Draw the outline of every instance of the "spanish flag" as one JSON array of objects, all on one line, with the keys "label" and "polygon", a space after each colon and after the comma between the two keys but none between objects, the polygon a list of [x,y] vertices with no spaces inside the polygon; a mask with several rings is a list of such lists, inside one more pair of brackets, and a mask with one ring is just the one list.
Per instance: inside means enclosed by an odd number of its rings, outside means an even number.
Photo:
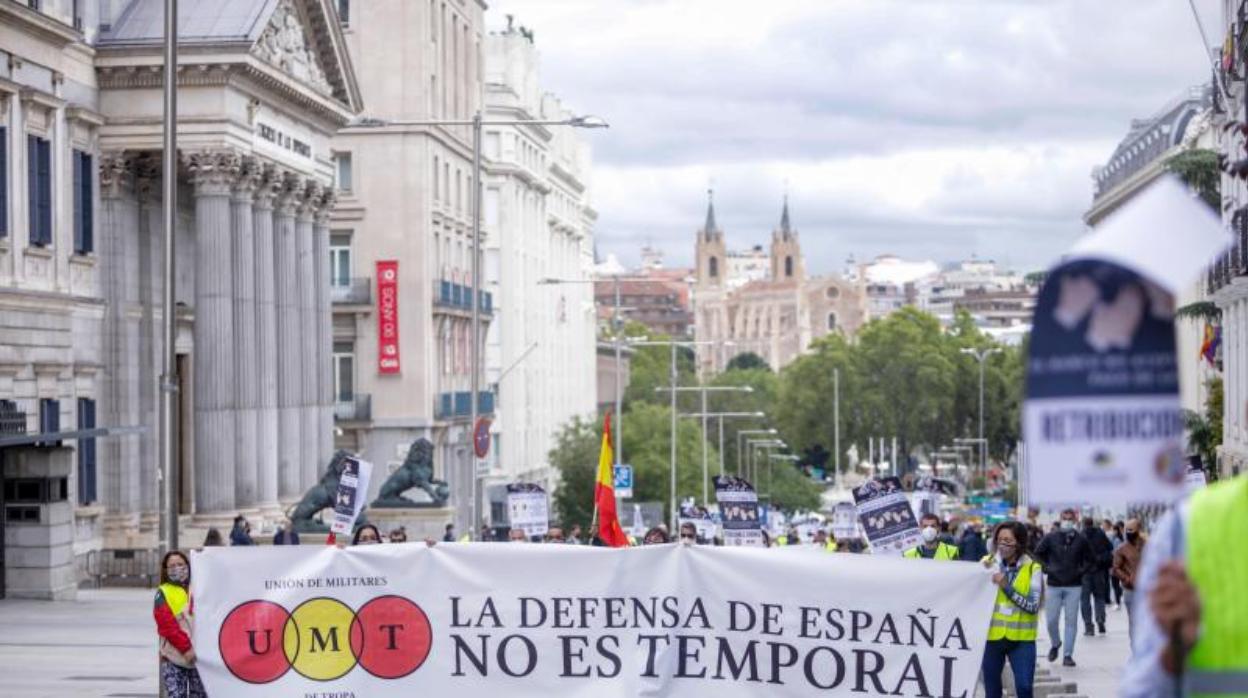
[{"label": "spanish flag", "polygon": [[612,441],[611,416],[609,412],[604,419],[603,437],[597,477],[595,485],[595,509],[598,521],[597,534],[608,547],[628,547],[628,540],[619,522],[614,491],[614,450]]}]

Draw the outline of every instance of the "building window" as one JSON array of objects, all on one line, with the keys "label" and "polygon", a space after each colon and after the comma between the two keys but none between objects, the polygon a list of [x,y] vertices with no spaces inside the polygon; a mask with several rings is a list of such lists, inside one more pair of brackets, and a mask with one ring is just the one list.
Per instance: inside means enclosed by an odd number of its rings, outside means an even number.
[{"label": "building window", "polygon": [[713,278],[718,277],[718,261],[716,257],[711,257],[709,260],[709,276]]},{"label": "building window", "polygon": [[[96,454],[96,437],[78,439],[77,459],[78,463],[78,503],[83,506],[97,501]],[[78,430],[94,429],[96,425],[96,410],[95,399],[79,398],[77,402],[78,412]]]},{"label": "building window", "polygon": [[34,246],[46,246],[52,243],[52,207],[50,141],[34,135],[28,135],[27,144],[30,244]]},{"label": "building window", "polygon": [[74,253],[84,255],[93,252],[93,155],[74,149],[73,154],[74,235]]},{"label": "building window", "polygon": [[331,287],[349,287],[351,274],[351,238],[349,234],[341,233],[331,234],[330,255],[331,277],[330,281]]},{"label": "building window", "polygon": [[334,393],[336,402],[343,403],[349,403],[354,401],[354,347],[352,342],[334,342],[333,349]]},{"label": "building window", "polygon": [[837,314],[833,312],[827,314],[827,328],[829,332],[837,330]]},{"label": "building window", "polygon": [[793,261],[791,256],[786,256],[785,261],[785,277],[792,277],[793,273]]},{"label": "building window", "polygon": [[[46,398],[39,401],[39,433],[44,434],[52,434],[60,431],[59,416],[59,400]],[[37,443],[36,446],[60,446],[61,442],[58,440],[54,441],[45,441]]]},{"label": "building window", "polygon": [[350,0],[337,0],[337,8],[340,24],[341,26],[345,27],[349,25],[350,19]]},{"label": "building window", "polygon": [[28,0],[28,6],[32,9],[38,11],[42,11],[42,0]]},{"label": "building window", "polygon": [[826,298],[830,300],[836,300],[839,296],[839,289],[835,287],[828,287],[825,292]]},{"label": "building window", "polygon": [[352,157],[351,153],[344,152],[334,153],[335,167],[335,186],[338,191],[349,192],[353,190],[353,176]]},{"label": "building window", "polygon": [[7,129],[0,125],[0,238],[7,237],[8,233],[8,148]]},{"label": "building window", "polygon": [[432,188],[432,194],[435,204],[441,200],[438,181],[440,171],[439,162],[439,158],[435,155],[433,159]]}]

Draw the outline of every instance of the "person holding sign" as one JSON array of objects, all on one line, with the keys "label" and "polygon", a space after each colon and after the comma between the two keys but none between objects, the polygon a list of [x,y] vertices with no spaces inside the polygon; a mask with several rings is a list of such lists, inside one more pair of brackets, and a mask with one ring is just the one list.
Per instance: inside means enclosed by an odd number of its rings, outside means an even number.
[{"label": "person holding sign", "polygon": [[1043,598],[1044,582],[1041,567],[1026,554],[1028,535],[1027,528],[1016,520],[999,524],[993,535],[996,555],[983,558],[984,567],[995,570],[991,580],[998,589],[982,665],[986,698],[1002,698],[1002,671],[1008,658],[1014,677],[1018,698],[1032,698],[1036,658],[1036,645],[1039,609]]},{"label": "person holding sign", "polygon": [[942,560],[958,560],[958,548],[944,542],[940,540],[940,520],[935,514],[925,513],[920,519],[920,533],[923,541],[921,545],[908,549],[903,553],[903,557],[914,559],[918,558]]},{"label": "person holding sign", "polygon": [[190,566],[188,558],[181,551],[173,550],[164,555],[160,573],[161,583],[156,594],[154,616],[159,637],[160,677],[165,695],[171,698],[202,698],[207,695],[196,667],[196,654],[191,642],[193,606],[189,593],[190,583]]}]

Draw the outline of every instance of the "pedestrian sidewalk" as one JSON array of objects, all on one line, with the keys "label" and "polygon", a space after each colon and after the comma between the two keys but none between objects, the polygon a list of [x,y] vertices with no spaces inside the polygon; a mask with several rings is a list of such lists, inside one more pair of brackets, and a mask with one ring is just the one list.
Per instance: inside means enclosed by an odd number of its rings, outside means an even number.
[{"label": "pedestrian sidewalk", "polygon": [[1052,675],[1060,678],[1062,683],[1074,683],[1077,687],[1076,694],[1093,698],[1112,698],[1118,695],[1120,677],[1131,654],[1128,633],[1127,612],[1125,606],[1119,610],[1107,608],[1107,634],[1090,637],[1082,635],[1083,627],[1080,618],[1080,634],[1075,643],[1074,659],[1078,666],[1071,668],[1062,666],[1060,657],[1057,662],[1049,663],[1046,658],[1049,647],[1048,636],[1042,625],[1041,636],[1038,643],[1038,667],[1048,668]]},{"label": "pedestrian sidewalk", "polygon": [[0,694],[6,698],[53,698],[156,697],[158,688],[157,641],[152,613],[154,589],[83,589],[75,602],[47,602],[7,599],[0,602]]}]

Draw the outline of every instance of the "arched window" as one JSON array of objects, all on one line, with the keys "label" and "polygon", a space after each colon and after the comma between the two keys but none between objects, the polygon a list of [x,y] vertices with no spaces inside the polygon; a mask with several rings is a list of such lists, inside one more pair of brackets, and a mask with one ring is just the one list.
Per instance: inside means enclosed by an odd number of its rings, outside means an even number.
[{"label": "arched window", "polygon": [[718,276],[718,261],[716,257],[709,257],[709,276],[713,278]]},{"label": "arched window", "polygon": [[791,256],[786,256],[785,261],[785,277],[793,277],[793,261]]},{"label": "arched window", "polygon": [[826,298],[830,300],[836,300],[839,296],[839,288],[830,286],[826,290]]},{"label": "arched window", "polygon": [[832,312],[827,314],[827,328],[829,332],[837,330],[837,317],[836,313]]}]

